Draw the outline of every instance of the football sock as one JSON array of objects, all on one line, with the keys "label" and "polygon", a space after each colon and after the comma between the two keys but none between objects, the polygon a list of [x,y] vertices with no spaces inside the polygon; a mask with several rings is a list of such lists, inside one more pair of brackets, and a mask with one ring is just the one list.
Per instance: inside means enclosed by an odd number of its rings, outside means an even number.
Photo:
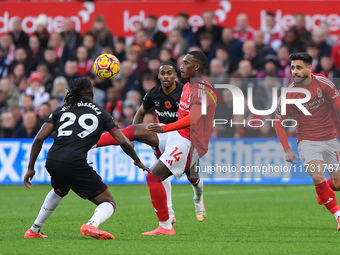
[{"label": "football sock", "polygon": [[198,177],[195,183],[192,179],[189,179],[190,182],[193,190],[194,192],[194,199],[197,203],[198,202],[201,200],[203,193],[203,180],[199,178]]},{"label": "football sock", "polygon": [[37,233],[39,233],[41,228],[44,224],[47,219],[54,211],[59,204],[63,197],[60,196],[56,194],[54,190],[52,189],[47,195],[38,215],[32,227],[31,228],[32,232]]},{"label": "football sock", "polygon": [[322,182],[322,183],[315,185],[317,195],[318,195],[320,200],[331,213],[335,215],[336,214],[337,215],[339,211],[339,207],[336,199],[334,191],[330,188],[327,182],[327,181]]},{"label": "football sock", "polygon": [[170,178],[166,178],[162,183],[166,192],[167,200],[167,205],[169,212],[173,212],[172,205],[172,200],[171,189],[171,185]]},{"label": "football sock", "polygon": [[155,175],[148,173],[146,177],[147,183],[150,193],[151,201],[152,203],[158,218],[161,226],[166,229],[172,229],[171,221],[169,220],[169,216],[166,197],[166,193],[161,179]]},{"label": "football sock", "polygon": [[96,208],[93,215],[90,220],[85,224],[90,225],[94,225],[97,229],[99,225],[103,223],[109,218],[111,217],[115,210],[115,204],[112,202],[104,202],[100,204],[96,207]]},{"label": "football sock", "polygon": [[[96,145],[98,146],[96,147],[101,147],[111,145],[119,145],[119,144],[112,136],[109,132],[104,133],[106,134],[101,135],[100,139],[99,140]],[[134,135],[133,126],[131,125],[121,130],[126,137],[131,141],[135,140],[134,139]]]},{"label": "football sock", "polygon": [[333,183],[331,179],[328,179],[327,182],[329,186],[333,191],[337,191],[337,190]]}]

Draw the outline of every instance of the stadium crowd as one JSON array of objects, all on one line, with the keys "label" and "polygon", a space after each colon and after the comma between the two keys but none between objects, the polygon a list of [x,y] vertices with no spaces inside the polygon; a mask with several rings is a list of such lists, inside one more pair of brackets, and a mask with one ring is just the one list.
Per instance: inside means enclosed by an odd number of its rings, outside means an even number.
[{"label": "stadium crowd", "polygon": [[[252,28],[247,15],[241,12],[236,19],[236,27],[222,27],[214,24],[214,12],[208,10],[202,13],[204,25],[196,30],[189,26],[187,13],[179,13],[177,19],[177,28],[166,35],[157,28],[157,18],[152,15],[147,17],[145,23],[135,22],[136,31],[133,38],[115,37],[114,32],[109,30],[103,16],[95,16],[91,30],[81,34],[74,30],[74,25],[70,19],[65,19],[62,33],[48,33],[47,28],[47,16],[42,14],[36,19],[36,31],[29,36],[21,30],[21,20],[17,18],[10,33],[2,35],[0,39],[0,138],[33,138],[52,111],[62,104],[68,87],[72,85],[74,79],[84,76],[89,78],[94,85],[94,102],[108,110],[118,125],[122,128],[130,124],[146,93],[152,88],[160,85],[157,75],[158,68],[161,62],[168,60],[173,61],[179,67],[185,54],[193,50],[202,50],[206,55],[209,62],[208,67],[205,71],[205,76],[210,78],[211,83],[227,83],[238,86],[247,98],[247,88],[253,87],[253,104],[256,109],[270,109],[272,101],[272,88],[286,86],[291,78],[289,57],[290,53],[307,52],[313,57],[313,72],[320,73],[331,79],[340,78],[340,40],[329,34],[329,26],[326,21],[321,22],[318,29],[311,31],[306,30],[304,16],[301,12],[295,15],[295,25],[286,31],[282,31],[275,21],[275,15],[268,11],[265,18],[265,26],[260,28]],[[245,116],[233,116],[233,99],[230,91],[226,89],[218,91],[223,105],[218,104],[215,118],[229,120],[227,125],[218,125],[213,131],[213,137],[266,137],[275,136],[275,131],[270,122],[263,121],[263,126],[251,127],[247,125],[230,125],[231,120],[240,123],[255,120],[261,121],[268,117],[254,115],[245,108]],[[120,74],[112,80],[102,80],[93,73],[93,62],[100,53],[108,53],[116,55],[121,64]],[[145,123],[157,122],[156,115],[150,111],[144,119]],[[294,129],[288,131],[288,136],[295,136]]]}]

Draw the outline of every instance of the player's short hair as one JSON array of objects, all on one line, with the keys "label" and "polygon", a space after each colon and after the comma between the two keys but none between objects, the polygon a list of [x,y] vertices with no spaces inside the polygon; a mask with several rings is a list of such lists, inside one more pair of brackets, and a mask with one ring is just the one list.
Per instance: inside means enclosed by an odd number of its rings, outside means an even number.
[{"label": "player's short hair", "polygon": [[308,65],[312,65],[312,59],[311,55],[308,54],[304,52],[300,52],[298,53],[292,53],[289,57],[289,58],[291,61],[298,60],[302,60],[303,62],[304,63]]},{"label": "player's short hair", "polygon": [[158,69],[159,72],[160,67],[165,65],[172,66],[176,73],[177,73],[177,67],[173,62],[166,60],[168,61],[163,61],[160,65]]},{"label": "player's short hair", "polygon": [[64,106],[67,108],[74,108],[79,100],[84,97],[88,90],[92,90],[92,85],[91,81],[88,78],[82,77],[74,80],[73,85],[73,86],[68,88],[68,91],[64,99]]},{"label": "player's short hair", "polygon": [[207,58],[203,52],[199,51],[192,51],[187,54],[192,55],[194,59],[200,63],[201,63],[202,67],[203,65],[203,70],[207,65]]}]

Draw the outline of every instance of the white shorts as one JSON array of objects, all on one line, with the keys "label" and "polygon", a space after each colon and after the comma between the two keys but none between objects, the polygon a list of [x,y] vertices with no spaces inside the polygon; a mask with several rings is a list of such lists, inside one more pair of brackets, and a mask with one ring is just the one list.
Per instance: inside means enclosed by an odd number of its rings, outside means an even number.
[{"label": "white shorts", "polygon": [[314,141],[304,140],[298,143],[298,151],[303,164],[307,164],[313,160],[318,160],[322,161],[326,169],[331,169],[337,170],[340,163],[339,156],[340,150],[340,143],[338,139],[335,138],[330,140],[324,141]]},{"label": "white shorts", "polygon": [[159,159],[164,163],[174,176],[178,179],[199,160],[199,155],[196,149],[194,148],[189,140],[183,137],[176,131],[165,133],[157,133],[159,141],[159,149],[162,154]]}]

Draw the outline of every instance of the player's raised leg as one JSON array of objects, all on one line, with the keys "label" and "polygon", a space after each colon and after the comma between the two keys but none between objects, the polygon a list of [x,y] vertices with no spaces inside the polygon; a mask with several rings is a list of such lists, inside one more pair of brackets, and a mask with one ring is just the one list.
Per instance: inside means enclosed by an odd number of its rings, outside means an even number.
[{"label": "player's raised leg", "polygon": [[[147,130],[146,128],[147,124],[134,124],[136,125],[131,125],[121,130],[126,137],[131,141],[137,141],[148,144],[149,145],[154,147],[158,147],[158,143],[159,143],[157,135],[158,134]],[[96,147],[101,147],[111,145],[119,145],[117,141],[107,132],[107,133],[101,135],[100,139],[99,140],[96,145]]]},{"label": "player's raised leg", "polygon": [[61,189],[53,189],[48,193],[40,210],[38,215],[31,228],[27,230],[24,236],[24,238],[47,238],[47,236],[40,233],[41,229],[45,222],[51,214],[52,214],[59,204],[64,196],[66,196],[69,190],[69,186]]},{"label": "player's raised leg", "polygon": [[205,220],[206,216],[206,210],[204,205],[203,194],[203,179],[200,178],[199,175],[198,171],[196,170],[196,166],[198,166],[199,162],[196,162],[190,169],[190,170],[186,172],[186,175],[188,180],[191,184],[194,194],[193,200],[194,202],[195,208],[195,212],[197,220],[201,222]]},{"label": "player's raised leg", "polygon": [[162,181],[169,177],[172,174],[168,168],[164,164],[161,160],[158,160],[150,170],[151,173],[148,173],[146,178],[148,187],[150,192],[151,201],[152,203],[159,221],[159,227],[153,231],[141,233],[144,235],[174,235],[176,234],[170,220],[169,215],[167,203],[167,198],[165,190]]},{"label": "player's raised leg", "polygon": [[338,230],[340,230],[340,212],[339,208],[334,191],[332,190],[327,182],[323,172],[324,168],[323,162],[319,160],[313,160],[304,165],[306,166],[305,167],[308,172],[312,178],[314,183],[317,195],[320,201],[335,217],[335,218],[338,222]]},{"label": "player's raised leg", "polygon": [[97,205],[93,215],[85,225],[84,223],[79,231],[84,235],[90,236],[97,239],[107,240],[108,239],[115,239],[113,235],[108,232],[104,231],[98,229],[99,226],[112,216],[115,210],[116,205],[112,195],[107,188],[105,191],[96,197],[89,200]]}]

